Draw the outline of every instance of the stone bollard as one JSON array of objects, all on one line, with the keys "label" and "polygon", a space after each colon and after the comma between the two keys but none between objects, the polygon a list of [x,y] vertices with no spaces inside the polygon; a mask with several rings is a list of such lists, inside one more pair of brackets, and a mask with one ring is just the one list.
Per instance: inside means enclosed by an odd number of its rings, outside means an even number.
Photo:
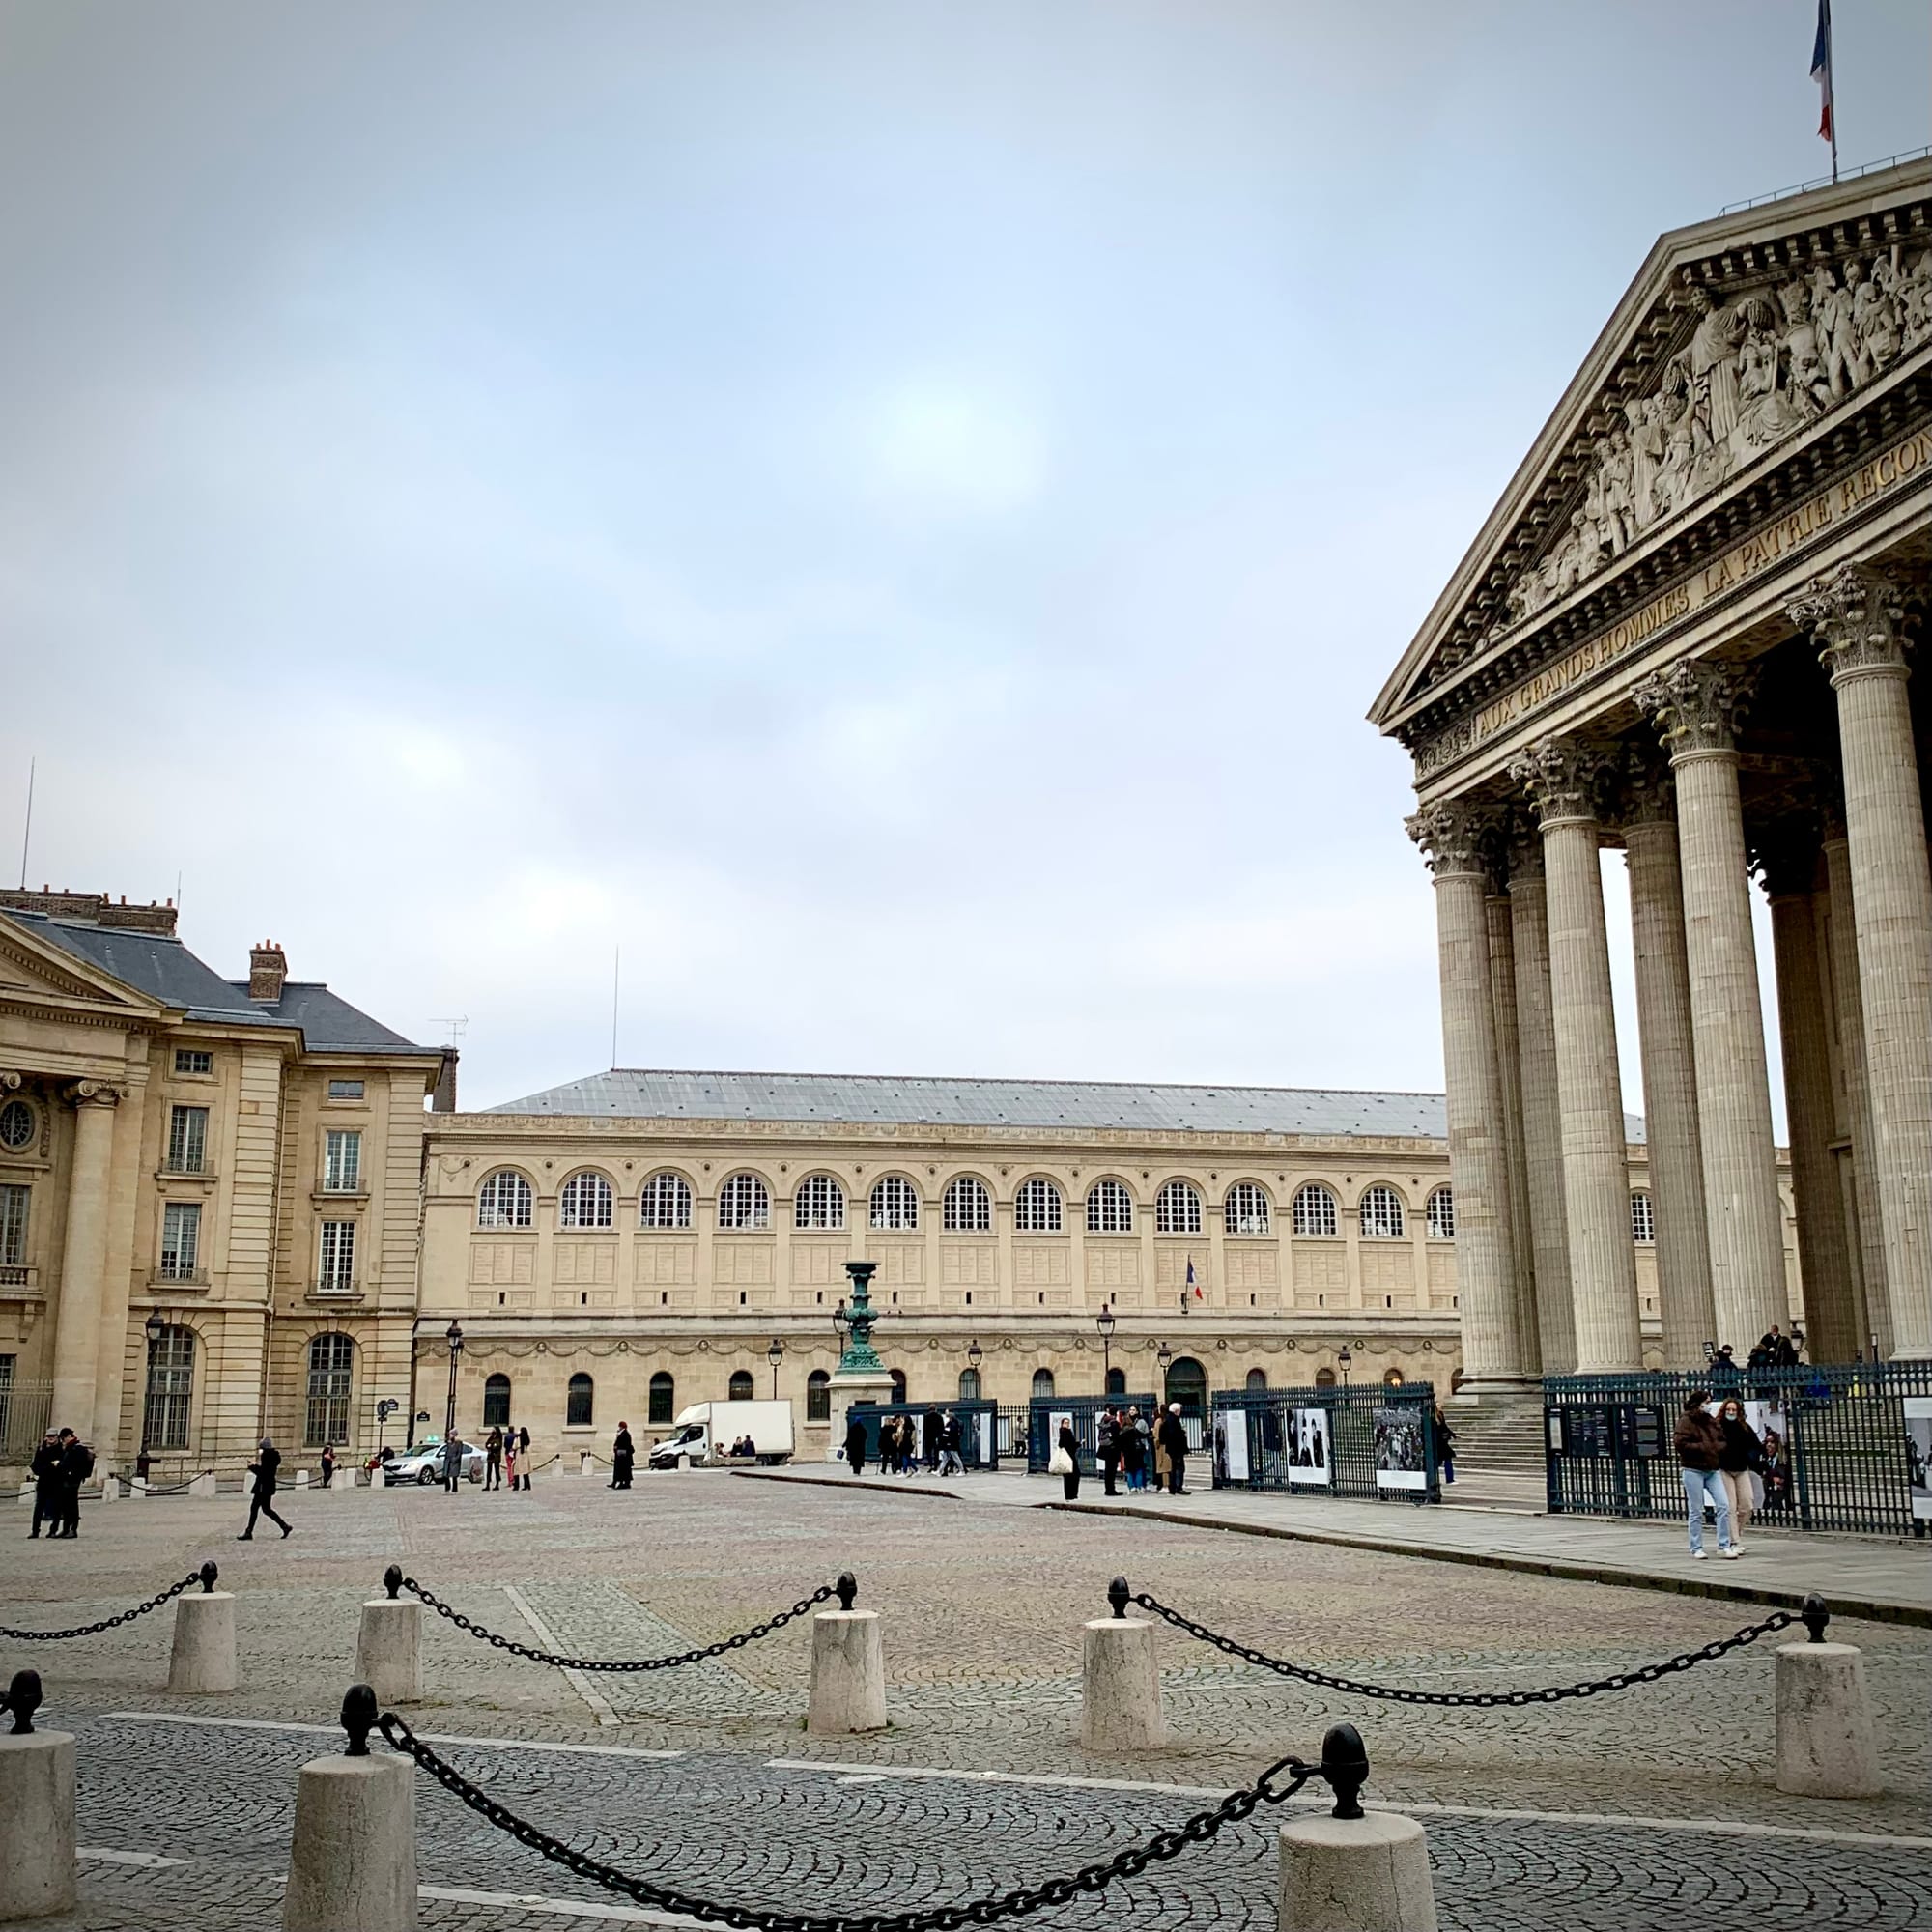
[{"label": "stone bollard", "polygon": [[285,1932],[412,1932],[416,1928],[415,1781],[412,1762],[400,1755],[371,1756],[366,1742],[380,1710],[375,1693],[367,1684],[355,1684],[344,1698],[341,1719],[350,1741],[343,1755],[310,1760],[299,1771],[288,1884],[281,1921]]},{"label": "stone bollard", "polygon": [[1279,1829],[1279,1932],[1436,1932],[1437,1925],[1425,1833],[1416,1820],[1391,1812],[1363,1813],[1358,1795],[1369,1770],[1365,1747],[1354,1725],[1333,1726],[1324,1737],[1320,1772],[1337,1795],[1332,1813],[1303,1817]]},{"label": "stone bollard", "polygon": [[119,1480],[111,1472],[102,1475],[99,1500],[102,1505],[112,1504],[120,1499],[120,1489]]},{"label": "stone bollard", "polygon": [[1101,1753],[1128,1752],[1162,1747],[1166,1741],[1152,1623],[1124,1616],[1130,1593],[1124,1577],[1116,1577],[1108,1590],[1113,1615],[1084,1625],[1080,1743],[1086,1750]]},{"label": "stone bollard", "polygon": [[213,1471],[203,1471],[190,1480],[187,1490],[188,1494],[198,1497],[212,1497],[217,1493],[216,1478]]},{"label": "stone bollard", "polygon": [[14,1676],[0,1704],[14,1719],[10,1733],[0,1736],[0,1924],[73,1912],[76,1904],[74,1737],[62,1731],[36,1732],[31,1719],[43,1701],[39,1673],[24,1669]]},{"label": "stone bollard", "polygon": [[387,1595],[362,1604],[355,1668],[356,1681],[369,1684],[381,1705],[421,1701],[420,1653],[422,1607],[419,1602],[402,1600],[399,1594],[403,1577],[400,1567],[392,1564],[385,1570],[383,1580]]},{"label": "stone bollard", "polygon": [[586,1452],[580,1456],[578,1471],[579,1476],[585,1479],[592,1478],[594,1457]]},{"label": "stone bollard", "polygon": [[835,1611],[821,1611],[813,1618],[807,1730],[813,1735],[846,1735],[882,1729],[888,1724],[885,1689],[881,1626],[877,1612],[854,1610],[857,1583],[850,1572],[840,1574],[836,1586],[840,1607]]},{"label": "stone bollard", "polygon": [[147,1500],[150,1486],[147,1479],[137,1474],[129,1479],[128,1500]]},{"label": "stone bollard", "polygon": [[294,1487],[298,1490],[307,1490],[310,1485],[310,1472],[304,1468],[297,1471],[294,1481]]},{"label": "stone bollard", "polygon": [[337,1468],[327,1488],[327,1493],[350,1493],[355,1490],[356,1482],[356,1472],[352,1468],[338,1464]]},{"label": "stone bollard", "polygon": [[213,1590],[218,1572],[215,1564],[210,1560],[201,1566],[202,1593],[178,1597],[167,1690],[175,1693],[205,1694],[227,1692],[239,1688],[233,1593]]},{"label": "stone bollard", "polygon": [[1830,1613],[1821,1597],[1806,1597],[1802,1616],[1809,1634],[1807,1642],[1779,1646],[1776,1653],[1776,1737],[1777,1788],[1788,1793],[1828,1798],[1858,1798],[1877,1796],[1884,1790],[1860,1648],[1824,1639]]},{"label": "stone bollard", "polygon": [[30,1479],[22,1482],[16,1501],[22,1506],[31,1508],[35,1499],[37,1484]]}]

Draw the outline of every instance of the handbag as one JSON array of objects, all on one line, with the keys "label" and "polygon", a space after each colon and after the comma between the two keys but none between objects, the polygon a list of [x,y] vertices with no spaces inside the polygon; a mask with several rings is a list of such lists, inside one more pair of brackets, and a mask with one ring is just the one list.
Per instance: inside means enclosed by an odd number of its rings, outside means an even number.
[{"label": "handbag", "polygon": [[1072,1474],[1075,1466],[1072,1459],[1065,1447],[1057,1445],[1050,1456],[1048,1466],[1049,1473],[1064,1477]]}]

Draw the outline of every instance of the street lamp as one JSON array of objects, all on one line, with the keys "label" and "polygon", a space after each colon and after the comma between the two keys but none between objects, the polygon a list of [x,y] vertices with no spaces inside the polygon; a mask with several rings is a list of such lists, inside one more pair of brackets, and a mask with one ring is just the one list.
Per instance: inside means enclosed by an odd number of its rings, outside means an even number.
[{"label": "street lamp", "polygon": [[767,1350],[767,1359],[772,1368],[773,1379],[774,1401],[778,1399],[779,1372],[785,1350],[781,1340],[774,1337]]},{"label": "street lamp", "polygon": [[399,1400],[391,1398],[379,1399],[376,1408],[379,1424],[379,1435],[378,1458],[380,1463],[383,1451],[386,1422],[400,1406]]},{"label": "street lamp", "polygon": [[449,1379],[444,1438],[445,1443],[455,1438],[458,1366],[465,1339],[459,1322],[453,1319],[445,1334],[449,1351]]},{"label": "street lamp", "polygon": [[1103,1345],[1103,1398],[1112,1395],[1110,1366],[1111,1341],[1117,1326],[1117,1319],[1109,1304],[1104,1306],[1095,1319],[1095,1325]]},{"label": "street lamp", "polygon": [[1345,1346],[1339,1352],[1337,1359],[1342,1374],[1345,1389],[1349,1386],[1353,1358],[1350,1350]]},{"label": "street lamp", "polygon": [[1159,1386],[1156,1407],[1164,1406],[1167,1399],[1167,1378],[1172,1360],[1172,1352],[1168,1345],[1163,1340],[1158,1346],[1156,1353],[1156,1364]]},{"label": "street lamp", "polygon": [[137,1472],[144,1482],[147,1478],[151,1464],[149,1437],[151,1403],[148,1399],[154,1384],[154,1357],[167,1329],[158,1310],[152,1310],[143,1326],[148,1346],[148,1371],[143,1391],[141,1447],[137,1463]]}]

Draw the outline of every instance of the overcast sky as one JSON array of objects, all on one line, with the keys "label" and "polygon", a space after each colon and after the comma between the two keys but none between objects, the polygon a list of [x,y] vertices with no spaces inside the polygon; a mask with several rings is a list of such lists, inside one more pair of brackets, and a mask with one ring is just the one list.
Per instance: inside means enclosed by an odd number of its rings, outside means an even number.
[{"label": "overcast sky", "polygon": [[[185,900],[184,937],[230,975],[260,937],[401,1031],[431,1040],[466,1015],[464,1103],[483,1106],[610,1064],[612,948],[622,952],[621,1064],[1436,1088],[1441,1062],[1430,886],[1405,833],[1408,763],[1362,716],[1658,233],[1822,172],[1808,0],[958,0],[258,5],[6,0],[0,42],[0,830],[17,854],[29,755],[40,760],[30,881]],[[1840,145],[1848,166],[1931,139],[1932,13],[1921,0],[1838,0]]]}]

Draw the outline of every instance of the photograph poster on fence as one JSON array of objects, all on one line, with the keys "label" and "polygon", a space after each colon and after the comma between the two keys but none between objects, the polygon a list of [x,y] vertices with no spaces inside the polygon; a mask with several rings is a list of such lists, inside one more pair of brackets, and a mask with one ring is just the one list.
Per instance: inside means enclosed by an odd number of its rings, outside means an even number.
[{"label": "photograph poster on fence", "polygon": [[1249,1452],[1249,1417],[1244,1409],[1217,1410],[1214,1418],[1217,1457],[1223,1479],[1230,1483],[1246,1483],[1250,1476]]},{"label": "photograph poster on fence", "polygon": [[1932,1520],[1932,1396],[1908,1396],[1901,1399],[1905,1425],[1910,1510],[1914,1521]]},{"label": "photograph poster on fence", "polygon": [[1375,1425],[1376,1477],[1378,1489],[1419,1490],[1428,1486],[1424,1448],[1424,1417],[1418,1409],[1387,1406],[1378,1410]]},{"label": "photograph poster on fence", "polygon": [[1332,1487],[1333,1473],[1329,1433],[1329,1411],[1324,1407],[1295,1407],[1288,1412],[1287,1476],[1291,1485],[1314,1485]]},{"label": "photograph poster on fence", "polygon": [[979,1452],[978,1460],[980,1464],[991,1467],[997,1463],[996,1438],[996,1414],[987,1408],[970,1419],[970,1425],[978,1430]]}]

